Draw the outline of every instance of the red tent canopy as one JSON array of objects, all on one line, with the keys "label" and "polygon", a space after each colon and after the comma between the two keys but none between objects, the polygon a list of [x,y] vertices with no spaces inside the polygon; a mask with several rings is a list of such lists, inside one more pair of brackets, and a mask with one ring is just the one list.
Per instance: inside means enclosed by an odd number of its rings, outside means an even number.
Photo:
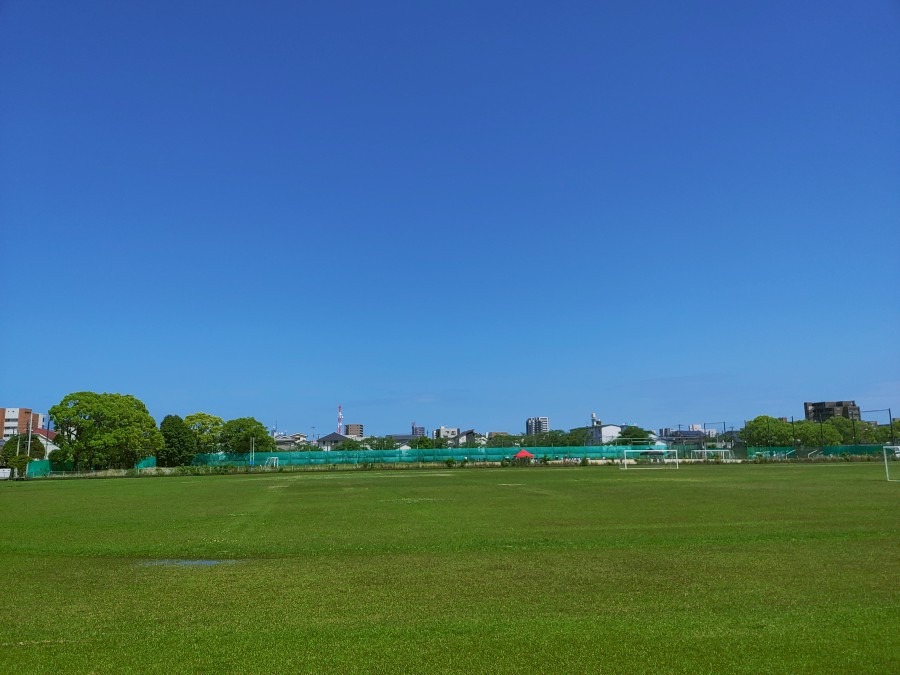
[{"label": "red tent canopy", "polygon": [[529,452],[525,449],[521,449],[518,453],[514,455],[515,458],[520,459],[529,458],[533,458],[534,456],[533,454]]}]

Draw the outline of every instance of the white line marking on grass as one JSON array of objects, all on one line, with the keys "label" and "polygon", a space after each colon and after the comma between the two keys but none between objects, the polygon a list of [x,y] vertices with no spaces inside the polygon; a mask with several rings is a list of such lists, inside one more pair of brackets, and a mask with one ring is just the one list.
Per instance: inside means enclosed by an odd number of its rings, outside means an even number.
[{"label": "white line marking on grass", "polygon": [[500,483],[499,486],[524,486],[524,484],[516,483]]}]

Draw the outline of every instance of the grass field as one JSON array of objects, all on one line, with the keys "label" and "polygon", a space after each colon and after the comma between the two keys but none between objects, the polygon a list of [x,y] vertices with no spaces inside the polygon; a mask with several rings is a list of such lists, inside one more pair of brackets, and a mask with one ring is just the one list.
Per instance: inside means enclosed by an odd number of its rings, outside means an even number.
[{"label": "grass field", "polygon": [[[0,483],[0,573],[5,582],[0,607],[0,671],[5,672],[485,672],[900,673],[900,484],[886,482],[879,463],[845,464],[684,466],[678,471],[623,471],[607,467],[418,470]],[[208,565],[164,561],[227,561]]]}]

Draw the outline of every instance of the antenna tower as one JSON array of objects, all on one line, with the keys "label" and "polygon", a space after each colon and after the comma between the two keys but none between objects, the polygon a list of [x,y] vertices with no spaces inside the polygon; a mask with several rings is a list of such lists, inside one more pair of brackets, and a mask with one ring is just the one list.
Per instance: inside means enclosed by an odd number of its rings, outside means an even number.
[{"label": "antenna tower", "polygon": [[343,420],[342,407],[339,403],[338,407],[337,426],[337,433],[343,435]]}]

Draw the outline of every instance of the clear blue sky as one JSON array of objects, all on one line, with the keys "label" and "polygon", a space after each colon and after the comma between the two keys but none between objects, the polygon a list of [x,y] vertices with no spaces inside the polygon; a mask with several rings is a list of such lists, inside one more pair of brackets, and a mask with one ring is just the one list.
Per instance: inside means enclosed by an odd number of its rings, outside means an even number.
[{"label": "clear blue sky", "polygon": [[527,416],[548,415],[554,429],[586,425],[592,410],[604,420],[654,427],[725,420],[736,427],[757,414],[802,416],[802,401],[854,398],[864,409],[900,406],[900,3],[887,1],[631,2],[64,2],[0,1],[0,194],[3,305],[0,404],[47,409],[72,390],[132,393],[158,418],[202,410],[228,418],[249,415],[287,431],[333,431],[337,405],[372,434],[404,433],[411,423],[521,432]]}]

